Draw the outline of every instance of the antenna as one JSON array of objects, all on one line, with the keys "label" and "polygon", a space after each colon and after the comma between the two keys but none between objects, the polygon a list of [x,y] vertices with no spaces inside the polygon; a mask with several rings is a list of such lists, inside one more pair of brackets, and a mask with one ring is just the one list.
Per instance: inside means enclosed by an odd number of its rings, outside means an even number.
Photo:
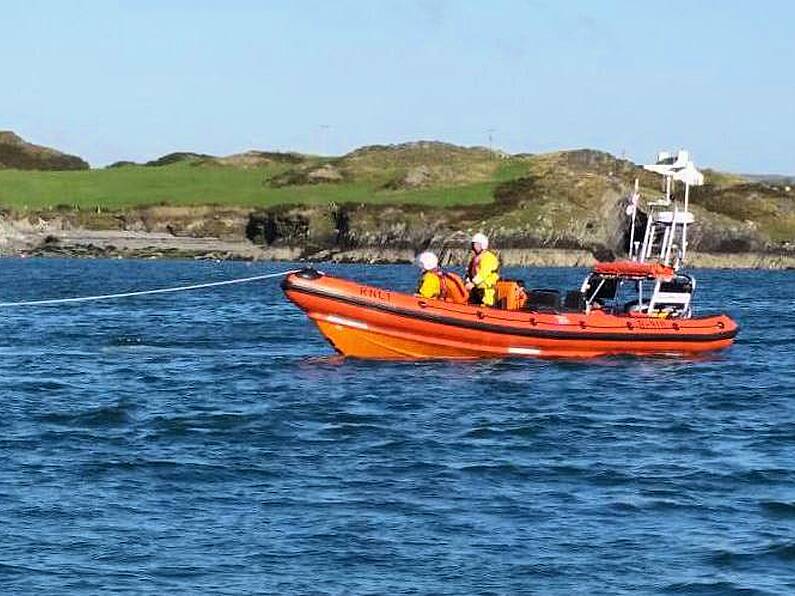
[{"label": "antenna", "polygon": [[493,136],[493,135],[496,131],[496,129],[494,128],[490,128],[486,130],[488,137],[489,149],[491,153],[494,153]]},{"label": "antenna", "polygon": [[629,254],[630,260],[634,260],[635,235],[636,218],[639,200],[640,196],[639,191],[639,179],[635,178],[634,191],[630,199],[630,205],[627,209],[631,209],[631,224],[629,248]]}]

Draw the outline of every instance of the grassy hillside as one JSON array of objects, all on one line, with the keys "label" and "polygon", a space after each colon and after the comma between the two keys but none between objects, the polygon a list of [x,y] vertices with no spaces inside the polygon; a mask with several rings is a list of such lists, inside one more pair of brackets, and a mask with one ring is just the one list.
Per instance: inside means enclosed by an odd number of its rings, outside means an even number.
[{"label": "grassy hillside", "polygon": [[89,164],[77,156],[69,155],[48,147],[44,147],[27,142],[11,131],[0,131],[0,168],[13,168],[23,170],[85,170],[89,168]]},{"label": "grassy hillside", "polygon": [[[525,244],[531,240],[542,246],[579,247],[616,244],[623,217],[623,200],[635,178],[639,178],[644,199],[653,199],[660,195],[660,179],[631,162],[592,150],[563,151],[537,155],[501,155],[483,148],[468,148],[435,142],[420,142],[397,145],[364,147],[338,158],[255,151],[220,158],[196,153],[174,153],[144,164],[120,164],[100,170],[66,171],[28,171],[0,168],[0,207],[28,213],[63,212],[114,214],[157,204],[180,207],[216,206],[261,211],[286,205],[317,206],[324,213],[336,213],[334,206],[370,205],[375,208],[357,214],[362,223],[356,234],[362,237],[379,227],[383,212],[376,207],[395,205],[393,229],[415,227],[421,219],[433,218],[447,229],[484,228],[500,235],[506,243]],[[786,185],[752,182],[735,175],[705,169],[707,185],[694,189],[691,198],[698,222],[690,238],[692,245],[723,250],[788,250],[795,242],[795,192]]]},{"label": "grassy hillside", "polygon": [[[99,170],[60,172],[0,170],[0,204],[6,207],[35,210],[59,206],[67,207],[115,209],[155,204],[186,205],[226,205],[260,207],[289,203],[322,204],[331,202],[402,203],[445,205],[484,203],[492,201],[494,188],[500,183],[522,174],[528,168],[525,158],[499,159],[489,152],[458,148],[458,159],[437,148],[426,150],[392,151],[367,148],[340,158],[328,159],[308,156],[297,165],[286,160],[264,160],[253,167],[235,167],[225,158],[167,160],[167,165],[127,165]],[[337,180],[313,179],[311,175],[324,167],[338,176]],[[413,168],[422,168],[419,183],[412,184],[410,178]]]},{"label": "grassy hillside", "polygon": [[196,167],[182,163],[158,168],[139,166],[77,172],[36,172],[13,170],[0,170],[0,206],[25,209],[39,209],[59,206],[114,209],[155,204],[184,205],[226,205],[260,207],[286,203],[320,204],[331,202],[400,203],[434,204],[438,205],[483,203],[491,201],[494,188],[499,180],[460,184],[456,186],[395,190],[380,188],[371,181],[352,180],[336,184],[312,184],[271,187],[264,181],[275,174],[272,168],[254,168],[244,169]]}]

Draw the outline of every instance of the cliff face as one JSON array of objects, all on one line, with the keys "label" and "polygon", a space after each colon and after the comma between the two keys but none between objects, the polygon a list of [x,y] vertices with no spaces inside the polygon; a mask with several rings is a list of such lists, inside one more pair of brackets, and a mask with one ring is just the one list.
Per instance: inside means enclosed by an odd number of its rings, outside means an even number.
[{"label": "cliff face", "polygon": [[699,213],[703,214],[702,220],[695,228],[697,235],[694,241],[696,247],[703,247],[719,252],[770,251],[774,252],[789,251],[795,249],[795,193],[791,186],[763,183],[743,183],[725,186],[709,184],[692,190],[692,201]]},{"label": "cliff face", "polygon": [[28,143],[12,132],[8,131],[0,131],[0,168],[9,168],[25,170],[83,170],[89,168],[89,164],[77,156],[69,155],[53,149]]}]

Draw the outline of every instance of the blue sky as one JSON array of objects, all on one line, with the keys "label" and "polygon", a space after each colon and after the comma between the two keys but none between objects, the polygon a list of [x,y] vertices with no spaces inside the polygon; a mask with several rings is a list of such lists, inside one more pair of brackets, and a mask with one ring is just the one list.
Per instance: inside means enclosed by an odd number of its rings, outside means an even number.
[{"label": "blue sky", "polygon": [[662,148],[689,147],[698,164],[743,172],[795,173],[795,28],[795,2],[688,2],[503,0],[303,1],[114,0],[80,1],[3,0],[0,6],[0,67],[4,87],[0,97],[0,129],[12,129],[27,139],[81,155],[97,166],[121,159],[146,160],[179,149],[226,155],[251,148],[338,153],[366,144],[435,139],[468,145],[493,145],[515,153],[590,146],[644,162]]}]

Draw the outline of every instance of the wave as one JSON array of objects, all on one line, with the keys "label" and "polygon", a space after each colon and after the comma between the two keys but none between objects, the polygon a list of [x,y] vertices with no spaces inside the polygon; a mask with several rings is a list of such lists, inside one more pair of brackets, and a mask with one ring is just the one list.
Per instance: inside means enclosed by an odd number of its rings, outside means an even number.
[{"label": "wave", "polygon": [[113,405],[102,406],[75,412],[49,412],[36,416],[37,420],[44,423],[73,428],[98,428],[127,426],[133,421],[136,408],[131,402],[121,402]]},{"label": "wave", "polygon": [[710,554],[708,558],[711,563],[717,566],[731,568],[741,566],[750,565],[755,567],[759,565],[775,561],[788,564],[795,561],[795,542],[787,542],[783,543],[772,543],[760,549],[750,551],[718,550]]},{"label": "wave", "polygon": [[795,518],[795,502],[767,501],[762,501],[760,505],[763,511],[767,514],[773,517],[788,518]]},{"label": "wave", "polygon": [[745,587],[739,584],[730,581],[720,580],[702,581],[680,582],[667,585],[662,588],[663,593],[676,594],[683,594],[693,596],[767,596],[768,592]]}]

